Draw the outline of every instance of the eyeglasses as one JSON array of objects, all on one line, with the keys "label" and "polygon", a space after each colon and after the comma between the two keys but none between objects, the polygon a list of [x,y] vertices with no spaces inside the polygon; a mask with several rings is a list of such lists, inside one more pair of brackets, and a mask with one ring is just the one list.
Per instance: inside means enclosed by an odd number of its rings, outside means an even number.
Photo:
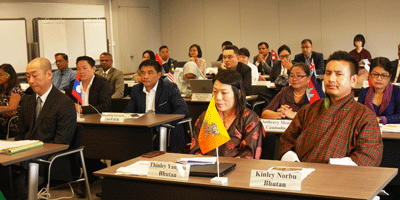
[{"label": "eyeglasses", "polygon": [[310,46],[304,46],[306,47],[301,47],[301,49],[308,49],[312,47]]},{"label": "eyeglasses", "polygon": [[301,79],[307,76],[308,75],[290,75],[289,78],[294,79]]},{"label": "eyeglasses", "polygon": [[286,55],[282,55],[278,57],[281,59],[281,60],[285,58],[290,58],[290,55],[292,54],[288,54]]},{"label": "eyeglasses", "polygon": [[110,60],[100,60],[100,62],[108,62],[112,60]]},{"label": "eyeglasses", "polygon": [[390,76],[390,74],[383,74],[371,73],[370,75],[372,76],[370,77],[377,78],[380,76],[382,79],[388,79]]}]

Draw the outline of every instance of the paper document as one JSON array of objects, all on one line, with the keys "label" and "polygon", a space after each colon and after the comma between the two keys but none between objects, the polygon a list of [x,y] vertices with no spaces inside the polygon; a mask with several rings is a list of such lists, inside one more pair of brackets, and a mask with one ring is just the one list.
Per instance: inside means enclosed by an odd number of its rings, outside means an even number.
[{"label": "paper document", "polygon": [[215,164],[216,160],[216,157],[195,157],[191,158],[182,158],[177,160],[178,163],[186,164],[191,165],[206,165]]},{"label": "paper document", "polygon": [[149,169],[150,163],[149,161],[139,161],[135,163],[125,167],[122,167],[118,168],[116,174],[124,174],[141,175],[147,175]]}]

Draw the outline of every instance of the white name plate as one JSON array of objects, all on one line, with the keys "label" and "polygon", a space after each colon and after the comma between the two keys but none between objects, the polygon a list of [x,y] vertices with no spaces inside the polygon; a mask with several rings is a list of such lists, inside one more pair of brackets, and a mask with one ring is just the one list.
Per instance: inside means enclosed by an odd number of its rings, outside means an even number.
[{"label": "white name plate", "polygon": [[114,114],[108,113],[110,114],[102,114],[100,120],[102,122],[124,122],[125,116],[124,114]]},{"label": "white name plate", "polygon": [[290,124],[293,121],[291,120],[276,120],[262,119],[261,121],[263,125],[265,131],[268,132],[275,131],[280,132],[284,132]]},{"label": "white name plate", "polygon": [[186,181],[189,179],[190,165],[174,163],[172,162],[150,162],[149,170],[147,176],[152,177],[167,179],[181,180],[185,180]]},{"label": "white name plate", "polygon": [[192,96],[191,100],[194,101],[211,101],[212,97],[212,93],[193,93]]},{"label": "white name plate", "polygon": [[252,170],[251,172],[250,185],[248,186],[252,187],[271,188],[275,189],[296,190],[301,190],[301,181],[302,181],[300,172],[287,171],[287,172],[284,171],[280,172],[275,171],[257,170]]}]

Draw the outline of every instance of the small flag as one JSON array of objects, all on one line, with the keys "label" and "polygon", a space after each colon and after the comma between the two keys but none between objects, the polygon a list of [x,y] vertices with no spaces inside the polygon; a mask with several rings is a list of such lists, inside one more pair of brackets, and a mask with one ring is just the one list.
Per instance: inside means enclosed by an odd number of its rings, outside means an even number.
[{"label": "small flag", "polygon": [[320,99],[321,98],[325,98],[325,96],[319,84],[317,83],[315,69],[315,65],[312,58],[312,60],[310,65],[311,77],[308,87],[307,94],[310,103],[312,103]]},{"label": "small flag", "polygon": [[160,65],[161,67],[162,65],[161,59],[160,59],[158,54],[156,54],[156,60]]},{"label": "small flag", "polygon": [[273,50],[271,50],[271,55],[272,53],[271,60],[278,60],[278,57],[275,51]]},{"label": "small flag", "polygon": [[214,149],[229,141],[230,139],[229,135],[222,121],[216,108],[215,103],[214,96],[211,100],[206,113],[204,119],[198,138],[199,145],[201,150],[203,154],[205,154]]},{"label": "small flag", "polygon": [[175,65],[171,64],[171,68],[169,72],[168,73],[168,80],[173,83],[175,82],[174,73],[174,66]]},{"label": "small flag", "polygon": [[76,76],[72,92],[72,95],[78,100],[81,105],[82,103],[81,87],[78,74],[76,74]]}]

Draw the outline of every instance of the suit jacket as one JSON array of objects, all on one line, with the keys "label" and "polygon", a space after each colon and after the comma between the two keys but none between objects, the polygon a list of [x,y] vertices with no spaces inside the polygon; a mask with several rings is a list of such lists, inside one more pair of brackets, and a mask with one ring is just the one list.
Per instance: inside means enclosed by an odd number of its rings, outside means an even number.
[{"label": "suit jacket", "polygon": [[[112,92],[108,84],[106,79],[98,75],[95,75],[91,86],[89,90],[89,104],[92,106],[82,106],[82,114],[97,113],[97,111],[92,107],[95,107],[100,113],[109,111],[109,110],[111,106],[111,98]],[[77,102],[76,98],[72,95],[72,91],[75,79],[70,83],[70,87],[67,91],[66,94],[75,102]]]},{"label": "suit jacket", "polygon": [[[319,75],[321,75],[325,73],[325,69],[324,62],[323,54],[312,51],[312,53],[311,58],[315,60],[314,61],[316,72]],[[305,63],[305,59],[304,54],[301,53],[296,55],[294,61],[297,62],[301,62]]]},{"label": "suit jacket", "polygon": [[[264,62],[263,62],[257,66],[258,68],[258,72],[261,72],[263,74],[270,74],[272,67],[270,66],[271,62],[271,59],[272,55],[270,51],[269,54],[267,57],[266,61]],[[258,58],[258,55],[254,56],[253,61],[253,63],[255,66]]]},{"label": "suit jacket", "polygon": [[[185,102],[182,98],[179,90],[176,84],[166,81],[159,79],[155,98],[155,114],[184,114],[186,119],[189,114],[189,109]],[[144,85],[140,83],[132,87],[131,94],[131,98],[124,112],[135,113],[145,113],[146,109],[146,93],[143,92]],[[187,145],[186,136],[182,124],[172,129],[170,136],[170,148],[172,152],[178,153]],[[171,125],[175,125],[177,122],[175,122]]]},{"label": "suit jacket", "polygon": [[251,75],[251,68],[245,64],[239,62],[236,68],[236,72],[237,70],[241,75],[243,80],[243,84],[246,94],[246,96],[254,94],[251,86],[252,82]]},{"label": "suit jacket", "polygon": [[391,62],[392,66],[392,73],[391,82],[400,83],[400,75],[399,77],[396,81],[395,78],[397,71],[399,60],[400,59],[397,59]]},{"label": "suit jacket", "polygon": [[177,61],[170,57],[169,58],[168,62],[163,64],[162,67],[163,71],[164,69],[163,73],[168,73],[172,67],[172,64],[173,66],[174,62],[178,62]]},{"label": "suit jacket", "polygon": [[[113,93],[111,97],[114,98],[122,98],[124,95],[124,91],[125,87],[124,82],[123,72],[119,70],[114,68],[110,68],[108,73],[106,77],[108,84],[110,88]],[[104,72],[103,69],[101,69],[95,73],[99,75],[99,76],[103,77]]]}]

